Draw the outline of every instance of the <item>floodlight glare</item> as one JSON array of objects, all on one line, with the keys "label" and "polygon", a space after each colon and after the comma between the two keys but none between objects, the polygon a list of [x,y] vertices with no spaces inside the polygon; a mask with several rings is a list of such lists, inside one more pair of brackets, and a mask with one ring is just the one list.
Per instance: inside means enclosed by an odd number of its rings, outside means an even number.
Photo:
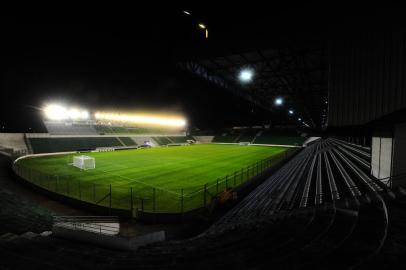
[{"label": "floodlight glare", "polygon": [[275,99],[274,104],[278,106],[283,104],[283,99],[279,97],[280,98],[277,98]]},{"label": "floodlight glare", "polygon": [[249,69],[244,69],[240,71],[239,78],[240,81],[246,83],[252,81],[254,73],[253,74],[253,70]]},{"label": "floodlight glare", "polygon": [[303,119],[299,118],[298,117],[298,121],[301,121]]},{"label": "floodlight glare", "polygon": [[197,25],[202,29],[206,29],[206,26],[204,24],[200,23]]},{"label": "floodlight glare", "polygon": [[68,113],[68,117],[75,120],[80,118],[81,114],[81,113],[78,109],[74,108],[70,108],[72,109],[69,109]]},{"label": "floodlight glare", "polygon": [[182,12],[187,15],[191,15],[191,13],[189,11],[185,10]]},{"label": "floodlight glare", "polygon": [[43,110],[46,117],[51,120],[63,120],[68,118],[68,114],[66,108],[63,107],[63,106],[56,104],[50,104],[52,105],[47,105]]},{"label": "floodlight glare", "polygon": [[288,111],[290,115],[293,115],[294,113],[294,111],[292,110],[290,110]]},{"label": "floodlight glare", "polygon": [[65,120],[69,119],[74,120],[84,120],[89,118],[89,114],[87,111],[78,109],[76,108],[69,108],[69,109],[61,105],[57,104],[49,104],[43,108],[44,113],[46,118],[50,120]]},{"label": "floodlight glare", "polygon": [[177,127],[183,127],[187,124],[185,119],[180,117],[176,117],[158,116],[154,115],[134,114],[128,114],[108,113],[98,112],[94,115],[96,119],[112,121],[125,122],[129,122],[141,124],[158,125],[162,126]]},{"label": "floodlight glare", "polygon": [[82,111],[81,114],[81,118],[84,119],[89,119],[89,112],[87,111]]}]

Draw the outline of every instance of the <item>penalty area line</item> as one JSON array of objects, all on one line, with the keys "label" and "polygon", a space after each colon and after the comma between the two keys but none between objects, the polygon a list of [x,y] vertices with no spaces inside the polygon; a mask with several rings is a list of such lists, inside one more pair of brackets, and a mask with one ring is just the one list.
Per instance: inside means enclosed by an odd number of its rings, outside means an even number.
[{"label": "penalty area line", "polygon": [[101,170],[102,172],[121,178],[127,180],[133,181],[146,186],[160,190],[177,195],[177,196],[181,196],[181,194],[173,191],[161,188],[159,188],[155,186],[147,184],[138,180],[127,177],[120,175],[112,173],[109,171]]}]

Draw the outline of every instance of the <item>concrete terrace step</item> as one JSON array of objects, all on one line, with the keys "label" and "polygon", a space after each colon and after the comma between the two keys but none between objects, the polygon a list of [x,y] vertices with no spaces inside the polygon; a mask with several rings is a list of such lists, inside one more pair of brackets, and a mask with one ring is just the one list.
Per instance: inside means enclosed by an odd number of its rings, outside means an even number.
[{"label": "concrete terrace step", "polygon": [[6,233],[0,236],[0,240],[7,241],[11,241],[19,237],[20,236],[12,233]]}]

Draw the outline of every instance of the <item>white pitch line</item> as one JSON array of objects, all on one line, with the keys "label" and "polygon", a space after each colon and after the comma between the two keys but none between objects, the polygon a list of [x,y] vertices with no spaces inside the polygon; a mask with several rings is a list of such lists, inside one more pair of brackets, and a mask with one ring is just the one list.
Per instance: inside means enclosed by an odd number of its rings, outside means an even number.
[{"label": "white pitch line", "polygon": [[173,191],[161,188],[158,188],[155,186],[147,184],[138,180],[123,176],[112,173],[110,171],[100,170],[104,172],[120,178],[132,181],[134,181],[143,185],[147,186],[160,190],[180,196],[181,194],[178,193]]},{"label": "white pitch line", "polygon": [[[180,196],[182,194],[173,191],[161,188],[158,188],[155,186],[147,184],[138,180],[123,176],[117,174],[111,173],[111,171],[115,171],[115,169],[113,170],[104,170],[100,169],[102,172],[107,173],[120,178],[132,181],[134,181],[143,185],[147,186],[160,190]],[[126,169],[130,168],[130,167],[123,165],[119,165],[108,162],[103,161],[100,163],[105,163],[110,165],[119,166],[120,166]]]}]

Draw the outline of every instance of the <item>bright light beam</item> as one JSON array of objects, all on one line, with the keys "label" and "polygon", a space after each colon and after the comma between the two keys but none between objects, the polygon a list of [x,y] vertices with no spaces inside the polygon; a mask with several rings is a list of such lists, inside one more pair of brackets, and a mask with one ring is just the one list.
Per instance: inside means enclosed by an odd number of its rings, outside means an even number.
[{"label": "bright light beam", "polygon": [[85,120],[89,118],[89,114],[87,111],[78,109],[76,108],[69,108],[69,109],[61,105],[57,104],[49,104],[43,108],[43,111],[46,118],[50,120],[54,120],[57,121],[70,119],[73,120]]},{"label": "bright light beam", "polygon": [[183,127],[187,125],[186,120],[182,118],[170,117],[165,117],[148,115],[134,114],[127,114],[105,113],[99,112],[95,114],[95,118],[101,120],[115,121],[124,122],[129,122],[141,124],[159,125],[163,126],[178,127]]},{"label": "bright light beam", "polygon": [[68,118],[68,113],[65,107],[62,106],[58,104],[49,104],[51,105],[47,105],[43,110],[46,118],[50,119],[51,120],[64,120]]}]

